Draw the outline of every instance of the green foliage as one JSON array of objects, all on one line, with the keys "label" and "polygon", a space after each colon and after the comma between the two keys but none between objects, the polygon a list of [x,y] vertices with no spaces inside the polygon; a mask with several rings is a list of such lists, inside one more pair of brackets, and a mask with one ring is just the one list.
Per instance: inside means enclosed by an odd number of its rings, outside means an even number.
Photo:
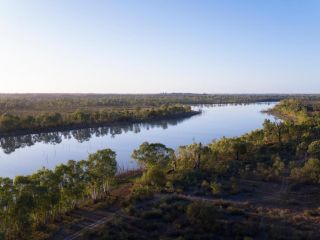
[{"label": "green foliage", "polygon": [[282,159],[278,156],[271,156],[272,163],[273,164],[269,165],[262,163],[257,163],[257,170],[258,176],[259,176],[263,179],[267,180],[276,179],[282,174],[285,168],[285,164]]},{"label": "green foliage", "polygon": [[0,127],[6,131],[15,130],[13,129],[18,129],[20,126],[20,118],[18,116],[14,116],[10,114],[4,114],[0,116]]},{"label": "green foliage", "polygon": [[[241,137],[233,138],[223,138],[206,146],[196,143],[180,147],[177,154],[171,149],[160,143],[150,143],[146,142],[133,152],[132,157],[145,167],[145,171],[140,179],[136,182],[131,195],[129,210],[132,214],[137,214],[137,210],[133,209],[136,202],[152,199],[155,192],[165,189],[170,191],[207,194],[211,191],[215,195],[226,193],[229,189],[231,194],[236,194],[240,191],[238,179],[245,173],[250,176],[267,180],[277,180],[287,176],[287,168],[291,169],[291,181],[298,182],[320,183],[320,162],[318,158],[320,153],[320,143],[318,139],[320,132],[315,111],[317,105],[312,102],[311,107],[299,102],[289,102],[282,106],[292,107],[291,116],[298,110],[299,124],[285,121],[265,121],[263,129],[256,130]],[[30,231],[38,226],[44,225],[72,209],[85,200],[103,198],[107,195],[117,170],[116,155],[112,150],[106,149],[90,155],[88,159],[80,162],[70,161],[66,164],[59,165],[54,170],[42,169],[30,176],[19,176],[14,179],[0,178],[0,232],[10,239],[21,239],[30,237]],[[135,110],[113,109],[102,109],[91,111],[81,109],[73,111],[66,115],[61,115],[53,113],[42,113],[38,116],[21,117],[5,114],[0,119],[1,129],[14,129],[32,126],[36,128],[40,126],[55,126],[66,123],[71,124],[98,123],[112,121],[121,121],[151,119],[188,112],[190,108],[186,107],[165,105],[157,108],[135,108]],[[216,206],[203,202],[196,202],[189,205],[186,210],[186,204],[165,202],[161,204],[161,211],[152,209],[139,216],[145,220],[165,220],[173,223],[174,229],[182,229],[190,224],[206,234],[214,230],[220,213]],[[256,230],[256,224],[251,226],[245,226],[250,232],[243,230],[243,226],[237,226],[241,236],[249,236]],[[150,231],[158,228],[157,224],[153,222],[147,225],[143,222],[142,226]],[[237,209],[227,208],[232,215],[242,216]],[[114,236],[130,236],[127,231],[123,235],[113,232]],[[304,163],[308,154],[313,157]],[[164,211],[172,211],[176,208],[173,214]],[[301,115],[305,118],[302,124]],[[20,229],[24,229],[23,236]],[[186,216],[180,217],[186,212]]]},{"label": "green foliage", "polygon": [[154,192],[155,192],[154,188],[153,188],[149,186],[144,186],[138,185],[134,187],[132,193],[130,197],[130,201],[133,202],[146,200],[150,199],[154,196]]},{"label": "green foliage", "polygon": [[149,168],[156,166],[162,168],[166,168],[173,159],[174,157],[174,153],[173,149],[169,148],[168,149],[165,145],[158,143],[152,143],[144,142],[144,143],[140,145],[139,149],[134,150],[132,154],[132,158],[138,161],[139,164],[144,167]]},{"label": "green foliage", "polygon": [[318,157],[316,156],[320,156],[320,140],[316,140],[318,141],[314,141],[308,146],[308,150],[307,150],[310,155]]},{"label": "green foliage", "polygon": [[188,170],[205,169],[211,155],[210,149],[206,146],[202,146],[202,144],[200,143],[194,143],[187,146],[180,146],[178,150],[178,155],[176,158],[175,165],[177,170]]},{"label": "green foliage", "polygon": [[302,168],[297,167],[292,169],[291,172],[291,176],[298,181],[302,182],[319,183],[320,183],[320,161],[319,159],[311,158],[304,164]]},{"label": "green foliage", "polygon": [[[250,95],[246,94],[199,94],[174,93],[170,94],[0,94],[0,109],[8,110],[9,109],[17,111],[19,110],[44,111],[54,108],[60,111],[67,111],[71,109],[105,108],[117,108],[125,106],[129,108],[156,107],[178,104],[186,104],[190,105],[195,104],[217,104],[240,103],[248,103],[263,102],[278,101],[282,99],[288,98],[288,95],[270,95],[254,94]],[[303,99],[317,99],[318,95],[298,95],[293,97]]]},{"label": "green foliage", "polygon": [[110,184],[111,181],[114,177],[116,173],[117,169],[117,165],[116,156],[115,152],[109,149],[104,149],[106,150],[100,150],[93,154],[90,154],[89,157],[87,166],[88,170],[88,177],[93,180],[92,181],[91,189],[94,200],[97,196],[96,195],[97,191],[96,189],[102,188],[105,194],[109,192]]},{"label": "green foliage", "polygon": [[0,116],[0,132],[13,132],[16,130],[24,130],[29,131],[47,129],[67,127],[69,128],[96,125],[108,124],[118,122],[135,122],[147,120],[151,120],[189,116],[198,113],[191,110],[190,106],[172,105],[170,106],[162,106],[155,108],[145,108],[136,110],[130,109],[113,109],[113,108],[97,110],[93,109],[86,110],[80,109],[70,111],[52,112],[42,111],[27,115],[24,113],[20,116],[13,114],[4,114]]},{"label": "green foliage", "polygon": [[162,169],[157,166],[152,166],[144,173],[139,182],[142,184],[147,185],[158,187],[164,187],[166,183],[166,178],[165,174]]},{"label": "green foliage", "polygon": [[219,217],[219,212],[214,205],[201,201],[195,201],[188,206],[187,211],[187,216],[190,222],[201,229],[205,230],[206,231],[212,231],[216,222],[218,215]]},{"label": "green foliage", "polygon": [[221,184],[217,182],[212,182],[210,185],[211,190],[214,195],[218,195],[221,194],[221,189],[222,191],[221,186]]},{"label": "green foliage", "polygon": [[8,178],[0,178],[0,231],[5,235],[6,239],[31,239],[31,232],[39,226],[44,225],[72,209],[82,202],[100,197],[104,197],[107,190],[106,183],[113,178],[116,172],[116,166],[115,153],[109,149],[105,149],[89,156],[89,159],[78,162],[70,160],[67,164],[62,164],[58,166],[53,170],[49,170],[44,168],[29,176],[17,176],[14,181]]},{"label": "green foliage", "polygon": [[198,170],[180,170],[176,172],[173,177],[173,185],[175,188],[190,189],[201,186],[201,184],[206,178],[206,173]]}]

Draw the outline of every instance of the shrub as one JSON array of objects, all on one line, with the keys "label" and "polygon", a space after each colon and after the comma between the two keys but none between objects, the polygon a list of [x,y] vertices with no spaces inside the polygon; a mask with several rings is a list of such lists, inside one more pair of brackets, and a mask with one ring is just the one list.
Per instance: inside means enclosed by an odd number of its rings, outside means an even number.
[{"label": "shrub", "polygon": [[201,184],[201,187],[207,190],[208,189],[210,188],[210,184],[207,182],[209,181],[203,180]]},{"label": "shrub", "polygon": [[239,185],[236,179],[232,177],[230,181],[231,185],[230,192],[231,194],[235,194],[239,193],[240,190]]},{"label": "shrub", "polygon": [[184,171],[179,171],[174,177],[173,182],[174,188],[181,187],[185,189],[196,188],[200,186],[202,182],[206,177],[206,173],[196,170],[182,170]]},{"label": "shrub", "polygon": [[319,156],[320,154],[320,140],[316,141],[315,141],[311,143],[308,147],[308,153],[314,156]]},{"label": "shrub", "polygon": [[1,129],[5,130],[6,131],[10,130],[14,130],[20,127],[20,119],[19,117],[8,114],[4,114],[0,116],[0,125]]},{"label": "shrub", "polygon": [[215,206],[209,203],[208,203],[201,201],[196,201],[192,203],[187,207],[187,216],[190,222],[196,226],[206,231],[210,231],[215,224],[219,213]]},{"label": "shrub", "polygon": [[218,195],[221,194],[221,184],[217,182],[212,182],[210,185],[210,187],[212,191],[212,192],[214,195]]},{"label": "shrub", "polygon": [[306,162],[302,168],[296,168],[292,169],[291,174],[292,177],[297,180],[302,182],[319,183],[320,183],[320,161],[317,159],[311,158]]},{"label": "shrub", "polygon": [[147,185],[160,187],[164,187],[166,183],[166,178],[164,172],[158,167],[154,166],[147,170],[147,172],[145,172],[141,178],[140,182],[143,184]]},{"label": "shrub", "polygon": [[153,219],[160,218],[162,217],[162,213],[161,210],[157,209],[151,209],[153,210],[143,212],[141,215],[142,218],[145,219]]},{"label": "shrub", "polygon": [[134,202],[136,201],[140,201],[145,200],[152,199],[154,195],[154,189],[148,186],[139,186],[134,188],[130,197],[130,200]]}]

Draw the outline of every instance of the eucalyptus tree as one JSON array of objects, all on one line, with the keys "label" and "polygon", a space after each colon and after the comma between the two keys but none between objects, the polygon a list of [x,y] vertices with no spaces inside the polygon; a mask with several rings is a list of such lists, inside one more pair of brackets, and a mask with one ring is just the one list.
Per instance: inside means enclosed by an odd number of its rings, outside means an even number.
[{"label": "eucalyptus tree", "polygon": [[12,219],[14,216],[14,209],[15,197],[14,197],[16,192],[14,187],[13,180],[8,178],[1,178],[0,176],[0,235],[2,231],[3,236],[7,236],[11,233],[12,229]]},{"label": "eucalyptus tree", "polygon": [[174,150],[170,148],[167,148],[164,144],[158,143],[151,143],[145,142],[140,145],[138,149],[134,150],[132,154],[132,158],[138,161],[139,164],[143,167],[148,169],[154,166],[158,166],[164,168],[168,167],[170,162],[171,163],[174,159]]},{"label": "eucalyptus tree", "polygon": [[308,149],[307,152],[312,156],[316,157],[320,157],[320,140],[316,140],[316,141],[311,142],[309,146],[308,145]]},{"label": "eucalyptus tree", "polygon": [[196,169],[198,170],[203,169],[207,166],[208,160],[211,156],[211,151],[208,146],[204,146],[200,143],[195,143],[188,145],[179,147],[176,159],[177,163],[177,168],[181,170],[184,169]]},{"label": "eucalyptus tree", "polygon": [[89,155],[87,169],[88,167],[88,174],[90,179],[90,183],[92,192],[92,199],[96,199],[102,190],[103,195],[108,194],[110,189],[110,184],[113,179],[115,175],[117,170],[116,153],[110,149],[105,149]]}]

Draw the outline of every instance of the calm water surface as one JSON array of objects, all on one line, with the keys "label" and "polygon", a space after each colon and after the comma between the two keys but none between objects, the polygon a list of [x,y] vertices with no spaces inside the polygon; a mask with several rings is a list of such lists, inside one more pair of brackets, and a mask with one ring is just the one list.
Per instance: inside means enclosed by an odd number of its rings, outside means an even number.
[{"label": "calm water surface", "polygon": [[119,167],[123,169],[132,169],[137,167],[136,163],[130,159],[131,152],[144,141],[155,142],[160,142],[175,149],[179,146],[189,144],[193,142],[201,142],[205,144],[209,143],[213,140],[224,136],[228,137],[239,136],[250,131],[261,127],[264,120],[272,117],[262,113],[261,111],[272,107],[275,103],[261,103],[263,104],[239,105],[234,105],[195,107],[203,110],[202,114],[190,118],[139,124],[122,125],[115,127],[109,127],[85,129],[62,132],[45,133],[5,138],[0,138],[0,176],[5,177],[13,177],[17,175],[22,175],[31,174],[43,166],[52,169],[58,164],[65,163],[70,159],[77,160],[86,159],[89,153],[93,153],[100,149],[110,148],[117,152],[117,159]]}]

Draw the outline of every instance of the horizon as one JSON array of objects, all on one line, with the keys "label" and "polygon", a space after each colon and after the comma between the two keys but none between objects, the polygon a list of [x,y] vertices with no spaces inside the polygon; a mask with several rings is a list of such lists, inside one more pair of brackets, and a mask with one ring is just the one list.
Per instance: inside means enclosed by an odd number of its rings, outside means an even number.
[{"label": "horizon", "polygon": [[0,95],[189,95],[241,95],[290,95],[294,96],[301,95],[320,95],[320,93],[283,93],[279,92],[269,93],[238,93],[207,93],[185,92],[157,92],[151,93],[153,92],[139,93],[106,93],[100,92],[102,93],[86,92],[11,92],[13,93],[0,92]]}]

